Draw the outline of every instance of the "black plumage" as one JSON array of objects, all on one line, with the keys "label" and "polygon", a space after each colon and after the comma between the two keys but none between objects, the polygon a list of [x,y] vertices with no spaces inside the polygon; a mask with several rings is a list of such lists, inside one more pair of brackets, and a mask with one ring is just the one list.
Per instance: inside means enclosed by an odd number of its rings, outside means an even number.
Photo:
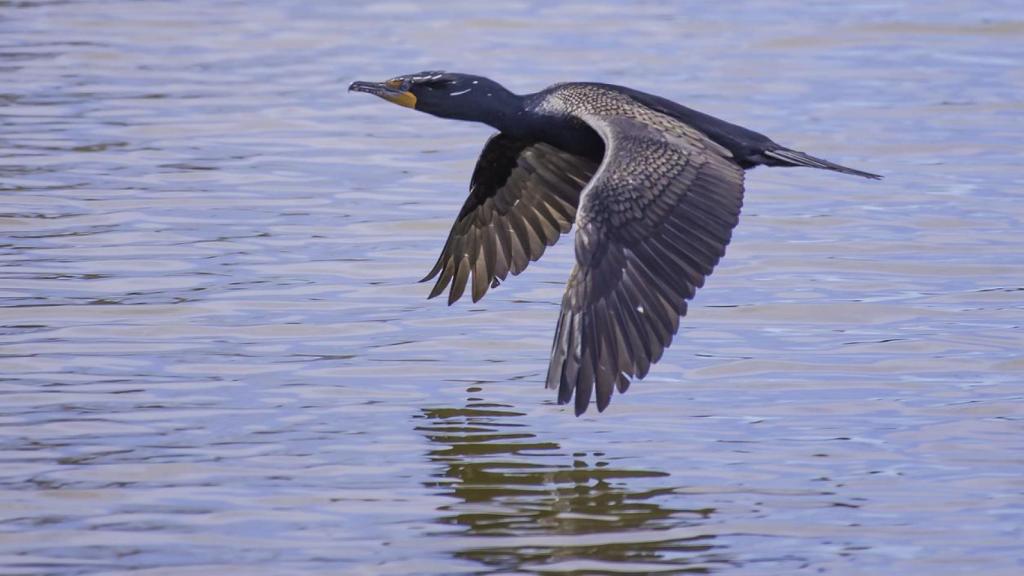
[{"label": "black plumage", "polygon": [[462,207],[439,258],[424,281],[440,275],[429,297],[438,296],[451,283],[448,304],[455,302],[463,293],[468,275],[472,271],[471,295],[474,302],[482,298],[489,286],[505,279],[510,272],[515,276],[523,271],[529,262],[539,259],[546,247],[554,244],[560,235],[569,231],[574,220],[580,192],[597,169],[597,161],[562,151],[548,144],[516,139],[499,132],[489,139],[478,161],[471,180],[469,196]]},{"label": "black plumage", "polygon": [[516,95],[487,78],[461,74],[422,72],[379,83],[354,82],[349,90],[372,93],[393,102],[442,117],[484,122],[500,130],[485,145],[471,179],[470,191],[434,267],[424,280],[436,279],[430,298],[449,290],[448,304],[458,301],[468,285],[475,302],[491,287],[523,270],[576,224],[576,263],[567,284],[556,329],[547,376],[547,387],[558,389],[559,403],[574,401],[577,416],[585,411],[595,394],[598,410],[605,410],[615,389],[624,392],[633,378],[642,379],[670,344],[688,304],[725,252],[742,206],[744,170],[760,165],[814,167],[875,179],[879,176],[849,168],[784,147],[762,135],[661,98],[624,87],[594,83],[558,84],[534,94]]}]

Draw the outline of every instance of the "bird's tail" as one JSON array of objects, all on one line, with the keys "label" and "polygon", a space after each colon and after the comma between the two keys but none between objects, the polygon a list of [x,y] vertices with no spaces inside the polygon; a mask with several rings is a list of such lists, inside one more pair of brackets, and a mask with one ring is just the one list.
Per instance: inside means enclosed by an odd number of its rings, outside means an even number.
[{"label": "bird's tail", "polygon": [[810,167],[835,171],[846,174],[854,175],[871,179],[881,179],[882,176],[850,168],[794,150],[781,147],[767,150],[762,153],[768,160],[767,164],[777,166],[797,166]]}]

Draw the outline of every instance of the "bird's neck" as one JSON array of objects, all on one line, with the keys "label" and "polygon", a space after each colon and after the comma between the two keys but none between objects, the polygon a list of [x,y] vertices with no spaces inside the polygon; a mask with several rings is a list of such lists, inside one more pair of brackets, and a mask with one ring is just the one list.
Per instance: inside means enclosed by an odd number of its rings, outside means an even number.
[{"label": "bird's neck", "polygon": [[533,94],[517,95],[498,85],[489,86],[472,108],[459,108],[456,118],[484,123],[511,137],[526,141],[539,141],[547,143],[568,152],[600,160],[603,154],[604,146],[597,134],[578,120],[567,115],[543,114],[536,109],[537,100],[544,97],[543,92]]},{"label": "bird's neck", "polygon": [[517,137],[527,127],[524,123],[524,119],[527,115],[526,110],[526,98],[499,87],[485,94],[479,111],[479,116],[473,119],[491,126],[500,131]]},{"label": "bird's neck", "polygon": [[477,119],[510,136],[529,141],[545,141],[558,146],[557,140],[569,126],[568,118],[539,114],[532,105],[537,94],[518,95],[503,89],[502,93],[494,92],[492,96],[487,97],[482,117]]}]

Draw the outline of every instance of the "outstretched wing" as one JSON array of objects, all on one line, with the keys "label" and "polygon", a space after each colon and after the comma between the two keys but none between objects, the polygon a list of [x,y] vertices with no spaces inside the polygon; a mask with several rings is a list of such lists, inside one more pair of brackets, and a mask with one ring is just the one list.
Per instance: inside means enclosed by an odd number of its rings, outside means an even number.
[{"label": "outstretched wing", "polygon": [[723,255],[742,205],[743,171],[730,157],[730,153],[688,126],[665,117],[583,114],[579,115],[605,140],[606,152],[599,170],[582,193],[576,220],[576,263],[564,294],[547,377],[548,388],[559,388],[559,403],[568,403],[575,393],[575,414],[586,411],[595,387],[599,411],[607,407],[615,387],[624,393],[632,377],[642,378],[670,344],[688,302]]},{"label": "outstretched wing", "polygon": [[436,297],[450,284],[448,303],[452,304],[461,297],[472,274],[471,289],[472,299],[475,303],[493,286],[506,278],[509,272],[517,276],[530,262],[539,259],[547,246],[554,244],[561,234],[569,231],[574,220],[580,193],[597,169],[598,163],[543,143],[519,140],[499,132],[488,140],[478,160],[471,180],[470,193],[453,225],[443,250],[432,270],[422,281],[426,281],[440,275],[429,296]]}]

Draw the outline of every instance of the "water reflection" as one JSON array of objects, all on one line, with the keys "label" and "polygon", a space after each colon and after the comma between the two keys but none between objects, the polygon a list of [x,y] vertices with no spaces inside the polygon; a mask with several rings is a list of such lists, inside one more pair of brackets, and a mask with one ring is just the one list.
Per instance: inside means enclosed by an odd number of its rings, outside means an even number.
[{"label": "water reflection", "polygon": [[[433,445],[427,456],[439,468],[425,485],[456,501],[438,508],[440,523],[458,529],[437,531],[435,537],[466,536],[488,537],[472,541],[471,546],[452,551],[456,558],[476,561],[498,570],[531,567],[535,570],[556,570],[560,573],[623,574],[623,570],[671,572],[710,572],[715,565],[730,564],[725,547],[711,534],[700,534],[699,527],[715,515],[715,508],[682,509],[665,506],[666,501],[679,498],[675,488],[662,481],[670,476],[667,472],[619,466],[603,452],[567,454],[557,442],[547,441],[531,431],[528,420],[510,405],[486,401],[479,386],[469,387],[465,406],[423,409],[418,418],[425,420],[416,427]],[[698,528],[691,536],[678,537],[680,526]]]}]

